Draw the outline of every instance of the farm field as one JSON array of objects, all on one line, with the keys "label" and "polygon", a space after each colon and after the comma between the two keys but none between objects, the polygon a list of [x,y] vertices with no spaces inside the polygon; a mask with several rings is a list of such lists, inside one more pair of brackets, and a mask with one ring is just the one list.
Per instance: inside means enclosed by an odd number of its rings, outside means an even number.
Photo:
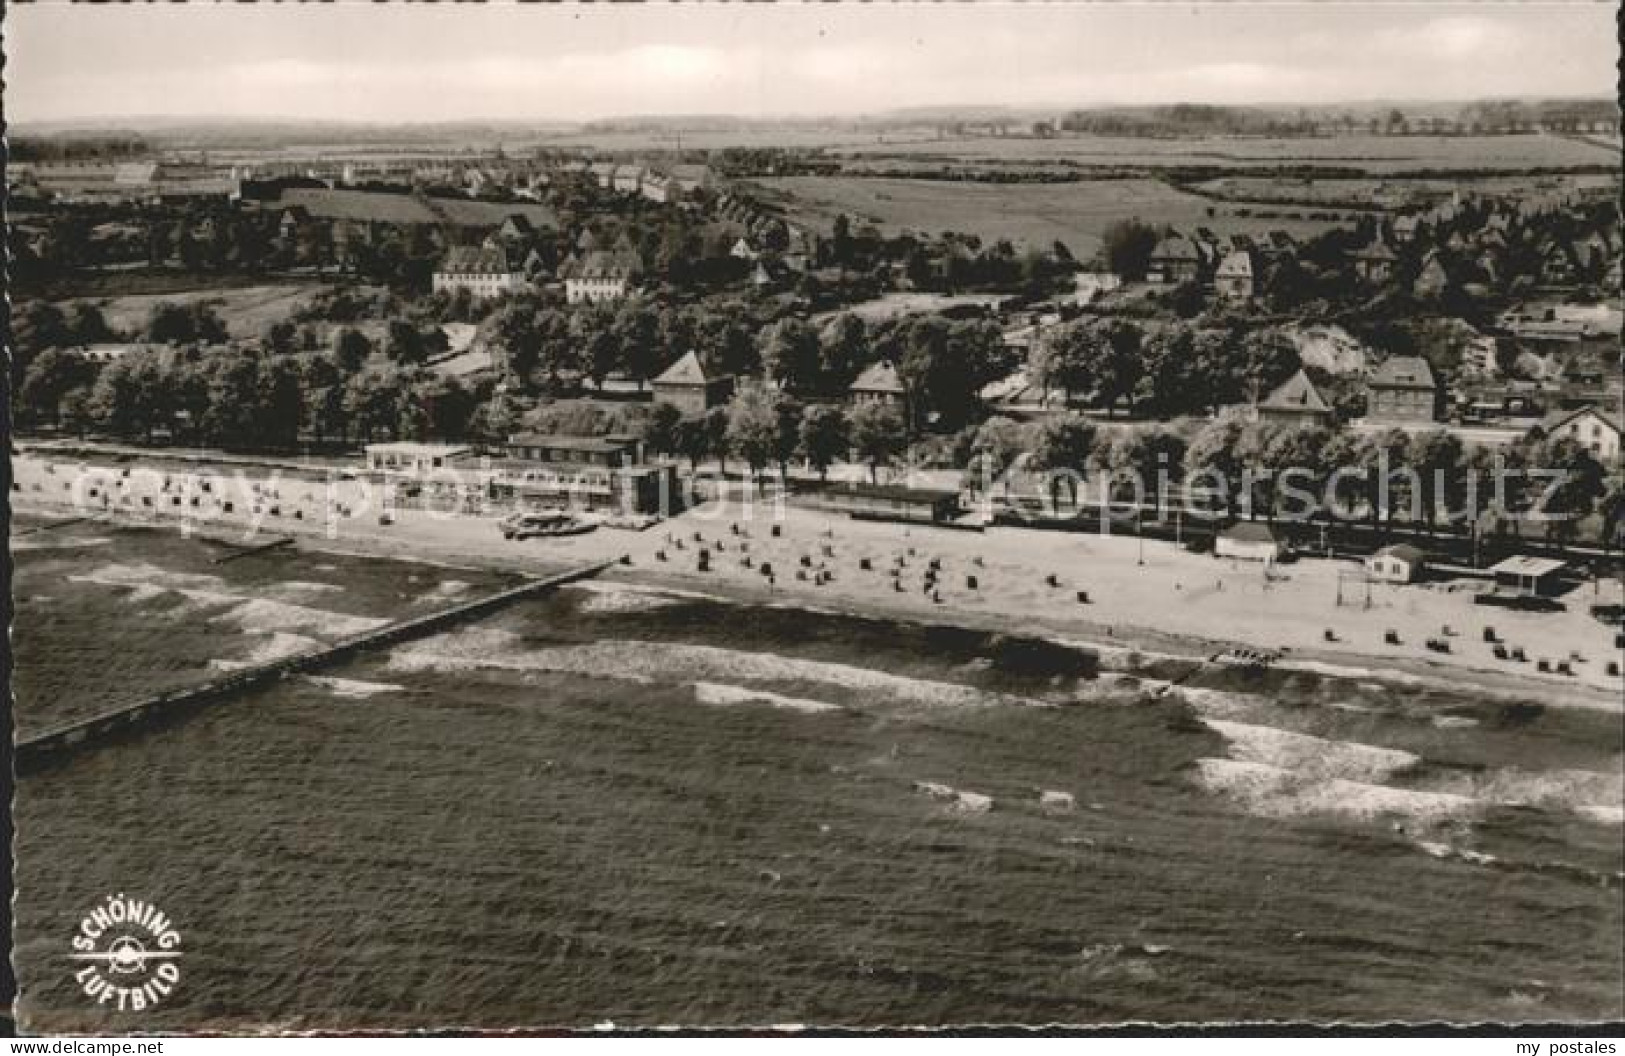
[{"label": "farm field", "polygon": [[768,127],[712,130],[681,130],[663,129],[603,131],[578,131],[538,137],[538,145],[548,148],[587,148],[604,151],[652,151],[682,149],[705,150],[734,147],[761,149],[771,148],[844,150],[885,149],[890,146],[910,147],[935,143],[935,133],[927,128],[888,130],[884,132],[855,128],[776,128]]},{"label": "farm field", "polygon": [[1618,148],[1610,149],[1604,140],[1584,140],[1541,134],[1509,136],[1452,137],[1351,135],[1325,138],[1203,137],[1160,139],[1129,137],[1064,136],[1054,139],[975,137],[867,144],[830,150],[858,157],[892,156],[912,160],[1066,161],[1081,165],[1215,166],[1310,165],[1358,167],[1378,174],[1436,169],[1537,168],[1619,164]]},{"label": "farm field", "polygon": [[819,229],[828,229],[837,214],[870,220],[889,235],[906,229],[932,233],[950,230],[977,235],[987,242],[1005,237],[1018,244],[1047,247],[1058,239],[1078,258],[1088,257],[1099,247],[1101,234],[1114,221],[1134,217],[1187,230],[1203,224],[1222,234],[1243,233],[1255,234],[1280,229],[1299,237],[1316,234],[1336,224],[1322,221],[1237,216],[1233,207],[1183,192],[1153,179],[1107,180],[1060,184],[996,184],[860,177],[779,177],[756,182],[783,193],[791,217]]},{"label": "farm field", "polygon": [[1276,176],[1237,175],[1220,177],[1194,186],[1225,197],[1258,201],[1323,202],[1330,206],[1361,201],[1395,205],[1413,196],[1446,196],[1454,192],[1500,196],[1536,196],[1595,193],[1618,194],[1621,177],[1607,173],[1552,176],[1507,176],[1476,179],[1402,179],[1364,178],[1332,179],[1289,179]]}]

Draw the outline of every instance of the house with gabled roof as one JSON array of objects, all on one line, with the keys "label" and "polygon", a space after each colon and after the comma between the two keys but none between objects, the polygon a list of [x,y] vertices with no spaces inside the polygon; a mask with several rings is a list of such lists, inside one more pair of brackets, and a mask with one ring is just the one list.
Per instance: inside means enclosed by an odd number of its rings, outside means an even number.
[{"label": "house with gabled roof", "polygon": [[1583,447],[1605,466],[1617,466],[1621,450],[1622,423],[1618,414],[1605,411],[1594,405],[1588,405],[1554,415],[1534,428],[1549,439],[1568,439]]},{"label": "house with gabled roof", "polygon": [[1354,251],[1350,255],[1356,273],[1362,280],[1373,283],[1387,282],[1392,276],[1398,257],[1379,234],[1369,244]]},{"label": "house with gabled roof", "polygon": [[1220,297],[1227,300],[1246,300],[1252,298],[1255,292],[1255,271],[1254,252],[1250,249],[1239,249],[1226,255],[1218,267],[1214,277],[1215,290]]},{"label": "house with gabled roof", "polygon": [[863,370],[848,388],[849,400],[854,407],[873,404],[889,406],[901,411],[907,399],[907,390],[891,362],[882,360]]},{"label": "house with gabled roof", "polygon": [[1443,255],[1437,251],[1432,251],[1427,254],[1417,275],[1412,284],[1413,293],[1420,299],[1426,300],[1438,297],[1455,286],[1455,280],[1451,270]]},{"label": "house with gabled roof", "polygon": [[1442,390],[1428,361],[1420,356],[1393,356],[1378,366],[1368,381],[1368,418],[1375,420],[1404,421],[1434,421],[1438,418],[1442,403]]},{"label": "house with gabled roof", "polygon": [[1155,246],[1151,252],[1147,281],[1167,284],[1200,281],[1203,270],[1203,254],[1191,239],[1178,235],[1170,235]]},{"label": "house with gabled roof", "polygon": [[1304,370],[1300,369],[1253,408],[1253,419],[1271,424],[1303,427],[1325,427],[1332,424],[1334,412]]},{"label": "house with gabled roof", "polygon": [[642,261],[632,252],[593,249],[567,263],[559,272],[565,281],[567,303],[615,301],[626,297],[642,271]]},{"label": "house with gabled roof", "polygon": [[476,298],[496,297],[523,289],[528,283],[522,263],[503,246],[492,240],[483,245],[453,247],[432,275],[432,287],[435,292],[453,293],[460,289],[466,289]]},{"label": "house with gabled roof", "polygon": [[656,401],[670,403],[687,415],[703,414],[708,409],[726,402],[732,393],[734,378],[730,375],[713,375],[706,370],[698,355],[690,350],[650,383]]}]

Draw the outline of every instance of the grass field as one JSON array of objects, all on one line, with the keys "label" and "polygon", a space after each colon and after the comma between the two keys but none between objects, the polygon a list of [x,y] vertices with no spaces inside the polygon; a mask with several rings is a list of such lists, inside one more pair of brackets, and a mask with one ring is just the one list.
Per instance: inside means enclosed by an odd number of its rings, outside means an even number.
[{"label": "grass field", "polygon": [[859,157],[889,156],[909,160],[1063,161],[1093,166],[1264,166],[1310,165],[1356,167],[1379,174],[1422,170],[1511,169],[1597,165],[1619,166],[1619,154],[1602,143],[1548,135],[1460,137],[1352,135],[1314,139],[1247,137],[1210,137],[1167,139],[1077,136],[1048,139],[974,137],[832,146],[830,152]]},{"label": "grass field", "polygon": [[202,302],[212,305],[233,338],[259,337],[270,323],[284,320],[299,307],[309,302],[322,287],[319,283],[244,286],[230,289],[205,288],[118,296],[98,301],[109,326],[122,333],[139,333],[144,330],[153,305],[164,302],[186,305]]},{"label": "grass field", "polygon": [[1609,189],[1618,194],[1620,178],[1617,174],[1584,174],[1555,176],[1507,176],[1472,179],[1453,178],[1387,179],[1379,177],[1320,179],[1291,179],[1273,176],[1231,175],[1203,182],[1199,188],[1225,197],[1263,202],[1277,201],[1341,203],[1372,202],[1382,203],[1386,196],[1419,192],[1443,196],[1455,192],[1503,196],[1549,195]]},{"label": "grass field", "polygon": [[1060,239],[1079,259],[1092,254],[1099,247],[1101,234],[1113,221],[1133,217],[1187,231],[1203,224],[1220,233],[1258,233],[1281,228],[1298,236],[1311,235],[1335,225],[1322,221],[1237,216],[1234,206],[1214,203],[1152,179],[1101,180],[1059,184],[997,184],[861,177],[783,177],[757,181],[782,193],[791,215],[818,229],[828,229],[837,213],[870,220],[890,235],[905,229],[933,234],[949,230],[978,235],[986,241],[1008,238],[1014,243],[1046,247]]}]

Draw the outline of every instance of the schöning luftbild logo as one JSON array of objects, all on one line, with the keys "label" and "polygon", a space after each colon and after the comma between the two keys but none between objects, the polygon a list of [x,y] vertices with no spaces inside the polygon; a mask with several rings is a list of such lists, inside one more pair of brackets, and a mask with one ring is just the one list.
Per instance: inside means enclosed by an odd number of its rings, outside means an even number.
[{"label": "sch\u00f6ning luftbild logo", "polygon": [[118,893],[88,912],[80,921],[72,939],[72,959],[85,963],[73,975],[85,995],[101,1005],[110,1005],[120,1011],[142,1011],[159,1003],[172,992],[180,977],[181,936],[171,920],[152,903],[135,900]]}]

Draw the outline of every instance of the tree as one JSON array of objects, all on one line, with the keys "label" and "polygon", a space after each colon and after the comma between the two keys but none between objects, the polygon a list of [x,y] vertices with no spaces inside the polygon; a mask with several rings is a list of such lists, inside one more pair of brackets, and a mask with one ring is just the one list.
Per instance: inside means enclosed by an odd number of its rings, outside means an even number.
[{"label": "tree", "polygon": [[109,341],[114,335],[100,308],[90,302],[78,301],[71,306],[66,321],[66,326],[74,341],[81,344],[90,344]]},{"label": "tree", "polygon": [[1039,426],[1032,452],[1032,468],[1048,473],[1052,507],[1059,513],[1059,494],[1064,481],[1071,503],[1076,504],[1078,480],[1086,476],[1088,463],[1096,441],[1096,429],[1093,423],[1079,415],[1069,413],[1046,420]]},{"label": "tree", "polygon": [[333,353],[335,361],[346,377],[356,375],[364,366],[372,351],[371,341],[360,331],[351,327],[346,327],[334,332]]},{"label": "tree", "polygon": [[284,355],[295,351],[298,331],[296,325],[290,320],[283,320],[270,323],[265,329],[262,340],[265,347],[275,354]]},{"label": "tree", "polygon": [[29,364],[18,394],[18,416],[59,422],[62,402],[69,392],[94,383],[96,371],[81,355],[63,349],[48,349],[41,353]]},{"label": "tree", "polygon": [[843,313],[829,320],[819,334],[821,374],[830,386],[849,384],[862,367],[869,362],[870,353],[867,329],[862,319],[850,313]]},{"label": "tree", "polygon": [[427,347],[422,335],[413,324],[405,320],[397,319],[389,323],[385,344],[385,356],[396,364],[403,366],[419,365],[427,361],[428,355]]},{"label": "tree", "polygon": [[869,466],[871,481],[876,481],[878,466],[891,463],[906,447],[905,427],[901,417],[889,405],[882,403],[861,404],[853,411],[850,421],[852,443],[860,459]]},{"label": "tree", "polygon": [[1271,519],[1285,508],[1287,501],[1300,498],[1308,487],[1311,500],[1307,508],[1285,510],[1296,517],[1305,518],[1316,512],[1318,505],[1317,495],[1321,493],[1329,468],[1324,457],[1331,440],[1331,433],[1326,429],[1315,427],[1290,427],[1279,430],[1266,439],[1261,460],[1270,473],[1269,512]]},{"label": "tree", "polygon": [[760,472],[774,458],[778,447],[779,423],[770,394],[760,387],[750,386],[741,389],[727,406],[727,440],[731,449],[746,461],[757,480],[759,488],[766,487]]},{"label": "tree", "polygon": [[680,450],[677,441],[678,426],[682,420],[682,412],[676,405],[663,401],[654,403],[644,427],[644,440],[650,449],[661,454],[678,454]]},{"label": "tree", "polygon": [[127,437],[142,435],[149,437],[161,417],[161,399],[163,388],[156,364],[149,355],[123,357],[105,366],[100,372],[91,390],[88,409],[90,415],[102,428],[116,435]]},{"label": "tree", "polygon": [[1536,510],[1549,521],[1548,535],[1559,541],[1569,541],[1577,534],[1580,521],[1591,513],[1597,500],[1604,496],[1606,472],[1586,448],[1569,437],[1541,443],[1530,458],[1532,466],[1550,475],[1547,483],[1537,483]]},{"label": "tree", "polygon": [[153,342],[178,344],[195,340],[196,336],[192,315],[185,306],[171,302],[159,302],[150,309],[146,331],[148,339]]},{"label": "tree", "polygon": [[1219,495],[1227,509],[1233,509],[1239,487],[1241,472],[1240,448],[1245,422],[1238,414],[1225,414],[1206,425],[1195,435],[1186,452],[1184,463],[1186,483],[1200,478]]},{"label": "tree", "polygon": [[699,462],[710,452],[711,431],[705,418],[684,416],[675,424],[673,432],[674,451],[689,460],[691,473],[697,472]]},{"label": "tree", "polygon": [[1181,477],[1186,444],[1180,435],[1169,430],[1157,428],[1148,428],[1119,433],[1112,439],[1105,462],[1114,482],[1133,481],[1138,483],[1137,494],[1149,496],[1159,516],[1164,510],[1165,484],[1177,483]]},{"label": "tree", "polygon": [[799,448],[803,456],[818,472],[821,481],[826,480],[828,468],[847,451],[849,443],[847,418],[839,407],[824,405],[811,405],[803,410],[799,430]]},{"label": "tree", "polygon": [[666,348],[662,340],[660,316],[651,306],[639,299],[622,304],[614,319],[615,338],[620,351],[621,365],[628,375],[638,381],[640,389],[656,374],[666,360]]},{"label": "tree", "polygon": [[1134,218],[1112,222],[1102,233],[1102,251],[1109,268],[1116,274],[1129,281],[1137,281],[1144,278],[1149,265],[1151,254],[1160,239],[1156,229]]},{"label": "tree", "polygon": [[759,341],[762,362],[766,374],[788,391],[805,391],[819,388],[823,379],[821,351],[817,334],[803,321],[790,317],[769,325],[761,331]]},{"label": "tree", "polygon": [[803,404],[791,397],[781,394],[773,402],[773,411],[775,418],[775,434],[773,446],[773,455],[779,469],[781,481],[788,481],[788,462],[794,455],[799,445],[800,425],[804,410]]},{"label": "tree", "polygon": [[979,491],[983,481],[989,484],[1006,473],[1015,460],[1030,449],[1031,428],[1009,417],[995,416],[989,418],[978,427],[971,442],[971,458],[966,474],[973,491]]},{"label": "tree", "polygon": [[1411,437],[1409,460],[1420,476],[1423,512],[1430,534],[1435,527],[1438,509],[1441,504],[1452,505],[1463,491],[1464,448],[1460,438],[1443,429],[1436,429]]},{"label": "tree", "polygon": [[720,473],[725,477],[727,472],[727,458],[729,450],[729,428],[730,418],[728,408],[721,406],[709,408],[703,419],[704,449],[718,458]]}]

